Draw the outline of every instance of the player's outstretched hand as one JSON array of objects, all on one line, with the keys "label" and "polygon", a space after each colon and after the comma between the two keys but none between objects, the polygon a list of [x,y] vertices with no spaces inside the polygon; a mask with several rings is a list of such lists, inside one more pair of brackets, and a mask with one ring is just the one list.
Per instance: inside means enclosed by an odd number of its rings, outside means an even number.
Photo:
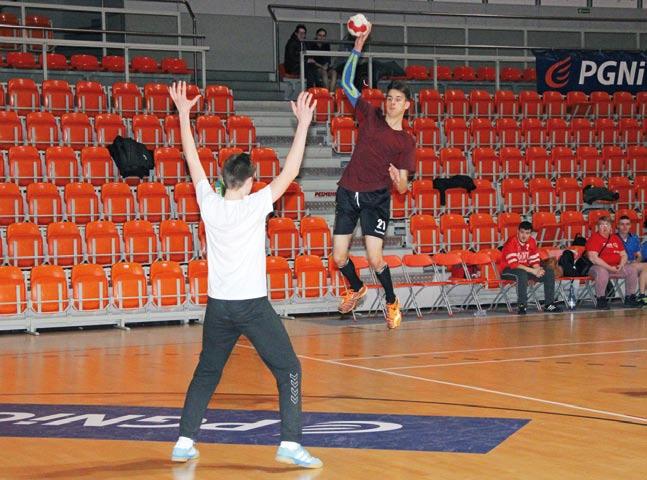
[{"label": "player's outstretched hand", "polygon": [[312,121],[317,102],[316,101],[312,102],[312,94],[306,91],[302,91],[297,98],[296,102],[290,101],[292,110],[299,123],[303,123],[308,126]]},{"label": "player's outstretched hand", "polygon": [[198,95],[191,100],[187,99],[186,92],[186,81],[180,81],[178,82],[174,82],[169,88],[169,92],[171,97],[175,104],[180,115],[184,114],[188,114],[193,107],[198,101],[201,95]]},{"label": "player's outstretched hand", "polygon": [[390,177],[394,184],[398,185],[400,181],[400,173],[398,169],[392,164],[389,164],[389,173]]},{"label": "player's outstretched hand", "polygon": [[367,30],[364,32],[358,34],[355,40],[355,44],[354,49],[360,52],[361,52],[363,48],[366,41],[370,35],[372,29],[372,25],[369,21],[367,24]]}]

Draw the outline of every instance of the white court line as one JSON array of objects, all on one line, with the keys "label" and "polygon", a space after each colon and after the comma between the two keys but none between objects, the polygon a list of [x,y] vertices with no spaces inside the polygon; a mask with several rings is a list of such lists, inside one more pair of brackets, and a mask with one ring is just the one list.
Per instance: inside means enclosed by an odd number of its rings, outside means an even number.
[{"label": "white court line", "polygon": [[[469,385],[439,380],[383,370],[357,365],[347,364],[339,361],[322,359],[303,355],[296,355],[300,358],[327,364],[347,367],[401,378],[405,378],[454,387],[497,395],[562,407],[585,412],[605,415],[622,419],[636,421],[647,424],[647,418],[631,416],[618,413],[584,407],[578,405],[554,401],[500,391]],[[237,346],[254,350],[253,346],[237,344]]]},{"label": "white court line", "polygon": [[621,343],[647,340],[647,337],[641,337],[639,338],[610,340],[567,343],[543,344],[515,346],[477,349],[455,350],[424,352],[413,352],[397,354],[382,355],[359,357],[328,359],[332,361],[347,361],[365,360],[394,358],[412,356],[422,356],[442,354],[479,352],[494,351],[522,349],[550,347],[565,346],[588,345],[612,343]]},{"label": "white court line", "polygon": [[494,360],[472,361],[437,364],[416,365],[410,366],[388,367],[382,369],[388,371],[418,368],[443,367],[451,366],[468,365],[480,364],[499,363],[513,362],[529,360],[538,360],[560,358],[567,358],[584,356],[605,355],[627,353],[647,352],[647,349],[635,349],[633,350],[612,351],[602,352],[581,353],[575,354],[566,354],[546,356],[527,357],[504,359]]}]

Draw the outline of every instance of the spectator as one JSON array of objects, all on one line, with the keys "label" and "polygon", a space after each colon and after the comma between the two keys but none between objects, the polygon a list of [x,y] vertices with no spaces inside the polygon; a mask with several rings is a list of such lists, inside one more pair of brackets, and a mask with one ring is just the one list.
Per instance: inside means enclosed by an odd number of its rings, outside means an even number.
[{"label": "spectator", "polygon": [[638,276],[634,266],[628,264],[628,257],[621,238],[617,235],[612,233],[611,220],[607,215],[598,219],[596,232],[591,235],[586,244],[586,254],[592,265],[588,274],[594,279],[597,302],[596,308],[600,310],[610,310],[606,294],[606,290],[610,279],[625,279],[626,294],[624,298],[625,305],[631,307],[638,307],[643,305],[636,300],[636,293],[638,285]]},{"label": "spectator", "polygon": [[307,29],[303,24],[298,24],[290,38],[286,44],[284,52],[284,65],[286,73],[299,75],[300,71],[300,53],[303,48],[303,42],[305,41]]},{"label": "spectator", "polygon": [[621,216],[618,222],[618,235],[622,241],[628,258],[628,262],[636,271],[639,278],[639,291],[636,300],[647,306],[647,297],[646,293],[647,287],[647,265],[645,257],[642,256],[640,238],[636,235],[630,232],[631,226],[631,219],[627,216]]},{"label": "spectator", "polygon": [[[306,58],[310,67],[316,67],[316,73],[315,80],[316,86],[322,86],[328,89],[330,84],[329,80],[329,76],[331,61],[331,57],[319,56],[314,56]],[[308,50],[325,51],[330,51],[330,44],[324,43],[327,36],[327,31],[323,28],[319,28],[316,33],[315,42],[308,44]]]},{"label": "spectator", "polygon": [[[304,24],[298,24],[290,38],[286,44],[284,54],[284,65],[286,73],[296,75],[300,75],[300,54],[306,47],[305,42],[307,30]],[[313,64],[305,62],[305,76],[308,88],[316,85],[317,67]]]},{"label": "spectator", "polygon": [[524,221],[519,224],[517,236],[508,239],[503,247],[500,268],[504,279],[516,281],[517,291],[518,313],[522,315],[526,314],[527,304],[527,288],[530,280],[544,284],[544,311],[551,313],[558,313],[563,310],[554,303],[555,281],[555,273],[551,268],[544,270],[540,265],[540,259],[536,241],[531,235],[532,231],[532,223]]}]

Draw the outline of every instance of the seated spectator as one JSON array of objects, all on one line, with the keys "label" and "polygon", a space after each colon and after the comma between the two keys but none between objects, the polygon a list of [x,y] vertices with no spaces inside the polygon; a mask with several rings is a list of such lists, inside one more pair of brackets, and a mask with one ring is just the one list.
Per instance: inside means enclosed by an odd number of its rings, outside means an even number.
[{"label": "seated spectator", "polygon": [[[329,79],[329,71],[335,71],[330,68],[331,62],[331,57],[319,56],[311,56],[306,59],[311,68],[312,66],[316,67],[315,86],[322,86],[328,89],[330,84]],[[327,36],[327,31],[323,28],[319,28],[316,33],[315,42],[308,44],[308,50],[323,51],[321,52],[330,51],[330,44],[324,42]]]},{"label": "seated spectator", "polygon": [[611,220],[607,215],[598,219],[596,232],[591,235],[586,244],[586,254],[592,265],[588,274],[594,279],[597,302],[596,309],[606,310],[610,308],[606,294],[606,290],[610,279],[625,279],[626,294],[624,298],[625,305],[631,307],[639,307],[643,304],[635,299],[638,286],[638,276],[634,266],[628,264],[628,257],[621,238],[612,232]]},{"label": "seated spectator", "polygon": [[303,43],[306,37],[306,27],[302,24],[298,24],[293,33],[286,44],[284,51],[284,65],[286,73],[293,74],[300,74],[300,54],[303,48]]},{"label": "seated spectator", "polygon": [[646,293],[647,287],[647,259],[642,255],[640,238],[636,235],[630,232],[631,226],[631,219],[627,216],[621,216],[618,222],[618,235],[622,241],[628,258],[628,264],[632,265],[638,274],[639,280],[639,291],[636,300],[647,306],[647,297]]},{"label": "seated spectator", "polygon": [[532,231],[532,223],[524,221],[519,224],[517,236],[508,239],[503,247],[500,268],[502,279],[517,281],[518,314],[522,315],[526,314],[527,296],[527,288],[530,280],[544,284],[544,311],[551,313],[558,313],[563,310],[554,303],[555,281],[555,272],[551,269],[543,269],[540,265],[540,259],[536,241],[531,235]]},{"label": "seated spectator", "polygon": [[[286,44],[284,51],[284,65],[286,73],[296,75],[300,75],[300,56],[302,51],[306,49],[305,41],[307,30],[303,24],[298,24],[290,38]],[[317,67],[313,64],[305,61],[304,66],[304,73],[308,87],[316,86],[316,80],[318,73]]]}]

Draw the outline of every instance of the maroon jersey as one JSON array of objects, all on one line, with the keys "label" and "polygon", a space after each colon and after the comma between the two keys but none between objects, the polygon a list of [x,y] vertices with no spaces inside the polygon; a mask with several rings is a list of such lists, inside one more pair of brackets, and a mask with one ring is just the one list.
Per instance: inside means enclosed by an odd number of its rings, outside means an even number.
[{"label": "maroon jersey", "polygon": [[392,182],[388,170],[390,162],[397,168],[411,172],[415,172],[415,140],[413,136],[405,131],[394,130],[388,125],[382,112],[360,97],[357,102],[355,110],[359,125],[359,131],[357,143],[349,163],[346,167],[338,184],[348,190],[355,192],[369,192],[391,187]]}]

